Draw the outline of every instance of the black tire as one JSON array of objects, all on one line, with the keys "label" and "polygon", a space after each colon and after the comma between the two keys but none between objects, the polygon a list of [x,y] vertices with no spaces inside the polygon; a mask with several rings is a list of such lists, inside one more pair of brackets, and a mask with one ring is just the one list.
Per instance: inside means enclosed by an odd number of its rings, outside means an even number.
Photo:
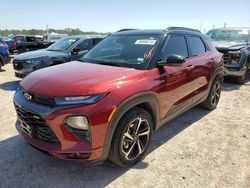
[{"label": "black tire", "polygon": [[213,110],[217,107],[220,97],[221,93],[222,79],[220,77],[216,77],[213,82],[210,89],[207,99],[201,104],[202,107],[207,109],[209,110]]},{"label": "black tire", "polygon": [[238,77],[235,77],[234,79],[234,83],[239,84],[240,84],[240,85],[245,83],[245,79],[247,75],[248,71],[249,63],[246,64],[246,69],[243,75]]},{"label": "black tire", "polygon": [[[140,108],[134,108],[127,112],[121,119],[118,124],[114,134],[110,148],[109,156],[108,157],[111,162],[122,167],[128,167],[133,165],[142,159],[145,153],[151,140],[153,133],[153,122],[152,118],[149,113],[145,110]],[[140,129],[136,129],[140,122],[141,122],[139,128]]]},{"label": "black tire", "polygon": [[0,56],[0,71],[2,68],[2,64],[3,64]]}]

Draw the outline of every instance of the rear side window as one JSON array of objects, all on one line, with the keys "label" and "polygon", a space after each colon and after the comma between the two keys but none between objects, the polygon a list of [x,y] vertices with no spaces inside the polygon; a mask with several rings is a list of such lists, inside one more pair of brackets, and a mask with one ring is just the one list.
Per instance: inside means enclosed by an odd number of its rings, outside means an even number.
[{"label": "rear side window", "polygon": [[36,38],[34,37],[26,37],[27,42],[35,42],[36,40]]},{"label": "rear side window", "polygon": [[169,55],[173,54],[180,55],[186,58],[188,57],[188,53],[186,41],[184,36],[170,36],[167,41],[163,49],[163,60],[165,60],[167,59]]},{"label": "rear side window", "polygon": [[200,37],[190,36],[189,35],[188,40],[189,44],[191,53],[191,57],[198,56],[199,56],[205,53],[206,52],[206,48],[203,42]]}]

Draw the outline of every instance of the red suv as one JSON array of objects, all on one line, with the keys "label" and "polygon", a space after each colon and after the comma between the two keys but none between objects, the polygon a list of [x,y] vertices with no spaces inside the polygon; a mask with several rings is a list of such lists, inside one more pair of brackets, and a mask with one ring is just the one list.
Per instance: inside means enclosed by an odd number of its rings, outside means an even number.
[{"label": "red suv", "polygon": [[107,158],[116,164],[122,166],[129,166],[139,161],[143,156],[155,131],[162,125],[187,110],[199,104],[211,110],[216,108],[219,101],[223,76],[223,62],[222,55],[212,45],[208,37],[195,30],[184,28],[171,27],[165,30],[130,30],[117,32],[107,37],[95,47],[86,54],[82,60],[43,69],[30,74],[22,81],[14,97],[14,103],[18,118],[16,125],[17,129],[27,142],[33,146],[57,158],[66,160],[83,161],[90,163],[102,162]]}]

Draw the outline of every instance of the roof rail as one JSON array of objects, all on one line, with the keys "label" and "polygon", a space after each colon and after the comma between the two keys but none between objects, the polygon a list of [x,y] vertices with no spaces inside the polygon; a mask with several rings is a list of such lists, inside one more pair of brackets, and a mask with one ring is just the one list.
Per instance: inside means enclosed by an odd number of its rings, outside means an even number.
[{"label": "roof rail", "polygon": [[197,32],[201,33],[202,32],[196,29],[187,28],[183,27],[169,27],[165,29],[170,30],[184,30]]},{"label": "roof rail", "polygon": [[133,30],[138,30],[136,29],[121,29],[115,32],[120,32]]}]

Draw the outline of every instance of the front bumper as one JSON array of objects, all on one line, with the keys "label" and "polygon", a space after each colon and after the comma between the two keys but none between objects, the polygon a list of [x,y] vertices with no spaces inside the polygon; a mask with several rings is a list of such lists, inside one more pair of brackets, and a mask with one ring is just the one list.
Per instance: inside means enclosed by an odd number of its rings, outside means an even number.
[{"label": "front bumper", "polygon": [[[80,140],[71,132],[65,127],[64,123],[64,119],[70,116],[78,115],[80,114],[88,116],[88,111],[93,109],[89,107],[50,107],[43,105],[38,104],[27,101],[22,94],[21,91],[17,91],[14,97],[14,104],[24,110],[29,112],[33,116],[35,114],[45,120],[46,123],[56,136],[59,141],[58,143],[50,143],[43,140],[39,139],[39,137],[33,137],[25,132],[21,124],[22,119],[18,116],[21,121],[18,120],[16,123],[16,127],[21,136],[30,144],[36,148],[45,152],[51,155],[56,158],[69,161],[79,161],[89,163],[99,163],[105,160],[106,155],[103,155],[104,149],[105,149],[104,142],[107,126],[107,124],[98,122],[98,120],[103,121],[102,116],[98,116],[99,120],[95,117],[94,121],[90,116],[89,120],[93,123],[94,126],[90,126],[90,136],[91,140],[89,142],[84,140]],[[39,126],[38,122],[35,126]],[[82,155],[80,157],[75,155]]]},{"label": "front bumper", "polygon": [[23,78],[29,74],[39,69],[46,67],[44,62],[42,62],[38,64],[29,64],[22,60],[15,60],[14,58],[13,63],[13,67],[15,71],[15,75],[16,77]]},{"label": "front bumper", "polygon": [[226,66],[225,64],[224,69],[224,75],[227,76],[238,76],[236,77],[242,76],[244,75],[247,68],[245,67],[241,68],[236,66],[232,67],[234,66]]}]

